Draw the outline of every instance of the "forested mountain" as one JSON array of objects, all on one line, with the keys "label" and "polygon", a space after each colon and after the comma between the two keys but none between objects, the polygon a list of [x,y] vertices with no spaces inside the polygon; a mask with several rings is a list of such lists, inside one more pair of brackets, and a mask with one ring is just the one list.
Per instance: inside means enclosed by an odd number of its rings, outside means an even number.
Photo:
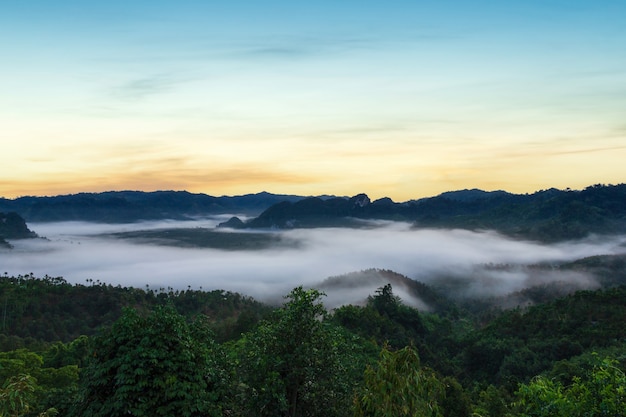
[{"label": "forested mountain", "polygon": [[[385,198],[371,202],[364,193],[351,198],[332,198],[324,200],[317,198],[308,198],[294,202],[281,202],[269,208],[254,219],[237,225],[242,228],[278,228],[354,226],[365,226],[362,221],[379,219],[411,222],[417,227],[484,229],[496,230],[509,235],[545,241],[555,241],[582,238],[591,233],[618,233],[626,231],[626,184],[614,185],[595,185],[580,191],[549,189],[530,194],[512,194],[504,192],[486,192],[478,190],[467,190],[444,193],[435,197],[400,203]],[[237,226],[235,220],[225,226]]]},{"label": "forested mountain", "polygon": [[0,212],[0,238],[13,239],[19,239],[36,237],[36,234],[28,228],[25,221],[21,216],[14,212],[4,213]]},{"label": "forested mountain", "polygon": [[4,213],[0,211],[0,246],[10,247],[10,245],[5,239],[21,239],[37,237],[36,233],[32,231],[28,228],[24,219],[15,212]]},{"label": "forested mountain", "polygon": [[22,197],[14,199],[0,198],[0,211],[15,211],[29,222],[69,221],[74,220],[114,223],[161,219],[188,219],[195,216],[206,216],[214,214],[233,213],[256,215],[272,205],[283,201],[296,202],[306,197],[273,194],[265,192],[232,197],[226,196],[216,197],[203,194],[195,194],[184,191],[159,191],[155,192],[121,191],[119,192],[87,193],[46,197]]},{"label": "forested mountain", "polygon": [[372,201],[363,193],[350,198],[326,196],[309,197],[263,193],[232,197],[213,197],[208,195],[174,191],[144,192],[129,191],[92,194],[86,193],[52,197],[23,197],[12,200],[0,198],[0,212],[16,212],[29,222],[80,220],[113,223],[160,219],[187,219],[215,214],[238,213],[258,216],[246,222],[233,218],[221,226],[233,228],[277,228],[281,229],[309,227],[365,227],[368,220],[395,220],[413,223],[415,227],[486,229],[496,230],[509,235],[544,241],[554,241],[582,238],[591,233],[618,233],[626,231],[626,184],[614,185],[594,185],[579,191],[550,189],[528,194],[513,194],[502,191],[488,192],[476,189],[447,192],[434,197],[397,203],[388,198]]}]

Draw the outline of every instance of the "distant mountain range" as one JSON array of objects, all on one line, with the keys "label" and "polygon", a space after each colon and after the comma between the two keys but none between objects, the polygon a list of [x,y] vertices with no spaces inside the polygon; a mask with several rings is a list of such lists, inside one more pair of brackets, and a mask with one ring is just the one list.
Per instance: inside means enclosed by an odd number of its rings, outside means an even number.
[{"label": "distant mountain range", "polygon": [[281,229],[323,227],[367,227],[374,220],[404,221],[419,227],[441,228],[488,229],[514,236],[544,241],[555,241],[581,238],[593,233],[626,233],[626,184],[613,185],[594,185],[581,190],[568,190],[548,189],[529,194],[514,194],[503,191],[462,190],[443,193],[438,196],[398,203],[386,197],[372,202],[366,194],[359,194],[352,197],[278,195],[265,192],[233,197],[215,197],[203,194],[170,191],[148,192],[127,191],[69,195],[52,197],[25,197],[14,199],[0,199],[0,212],[16,212],[28,222],[68,221],[73,220],[115,223],[132,222],[141,220],[182,219],[229,213],[255,217],[247,221],[234,217],[220,226],[241,229]]},{"label": "distant mountain range", "polygon": [[371,201],[364,193],[350,198],[308,198],[296,201],[287,201],[271,206],[257,217],[246,222],[234,218],[221,225],[226,227],[245,228],[277,228],[344,227],[367,226],[368,220],[388,220],[411,222],[415,227],[458,228],[477,230],[496,230],[508,235],[544,241],[555,241],[581,238],[593,233],[626,233],[626,184],[614,185],[597,185],[588,187],[581,191],[550,189],[530,194],[513,194],[502,191],[488,192],[477,190],[464,190],[444,193],[439,196],[397,203],[388,198]]},{"label": "distant mountain range", "polygon": [[80,221],[88,221],[108,223],[121,223],[145,220],[172,219],[184,220],[207,215],[230,213],[230,214],[257,215],[269,207],[280,202],[294,202],[307,198],[302,196],[273,194],[265,192],[232,197],[228,196],[215,197],[204,194],[196,194],[184,191],[161,191],[153,192],[125,191],[113,192],[85,193],[46,197],[22,197],[14,199],[0,198],[0,212],[16,212],[29,222]]}]

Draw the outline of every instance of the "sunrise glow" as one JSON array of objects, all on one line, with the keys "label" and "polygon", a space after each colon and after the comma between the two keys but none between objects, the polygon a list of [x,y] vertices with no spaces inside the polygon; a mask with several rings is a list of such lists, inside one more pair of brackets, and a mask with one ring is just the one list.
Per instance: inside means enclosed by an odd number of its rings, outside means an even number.
[{"label": "sunrise glow", "polygon": [[576,1],[442,2],[271,1],[211,2],[185,0],[180,2],[116,1],[89,3],[68,0],[40,1],[5,3],[0,14],[0,132],[3,168],[0,177],[0,197],[122,190],[186,190],[214,195],[233,195],[265,191],[303,195],[368,193],[372,198],[387,196],[399,201],[465,188],[530,192],[549,187],[578,188],[597,183],[622,183],[626,177],[626,104],[625,3]]}]

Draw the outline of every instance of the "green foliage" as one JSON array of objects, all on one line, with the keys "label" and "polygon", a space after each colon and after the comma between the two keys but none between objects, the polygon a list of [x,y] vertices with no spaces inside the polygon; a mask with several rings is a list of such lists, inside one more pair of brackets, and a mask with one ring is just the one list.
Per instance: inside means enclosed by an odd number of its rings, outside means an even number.
[{"label": "green foliage", "polygon": [[399,306],[401,302],[399,297],[394,295],[391,284],[387,284],[380,288],[375,291],[376,295],[368,298],[368,304],[370,305],[379,312],[379,314],[395,315]]},{"label": "green foliage", "polygon": [[[61,341],[67,343],[83,335],[92,336],[103,326],[110,326],[121,316],[123,308],[128,307],[149,311],[158,305],[173,304],[180,314],[190,317],[201,314],[211,318],[213,326],[221,341],[238,337],[241,331],[247,330],[271,309],[249,297],[227,291],[175,290],[171,288],[143,289],[107,285],[98,281],[87,280],[87,285],[72,285],[60,277],[49,277],[37,278],[31,274],[17,277],[0,276],[0,351],[32,346],[35,340],[51,342]],[[242,321],[239,331],[231,332],[223,326],[225,321],[237,323],[239,315],[246,313],[247,324]]]},{"label": "green foliage", "polygon": [[31,375],[20,374],[6,379],[0,391],[0,416],[19,416],[30,411],[32,402],[34,402],[34,394],[36,383],[35,379]]},{"label": "green foliage", "polygon": [[368,297],[368,303],[364,308],[350,305],[340,307],[334,311],[333,320],[346,328],[365,338],[373,338],[380,344],[387,343],[395,347],[401,347],[417,341],[422,338],[426,331],[418,310],[404,305],[399,298],[393,294],[392,286],[388,284],[376,290],[376,295]]},{"label": "green foliage", "polygon": [[[590,352],[624,361],[626,306],[626,287],[580,292],[557,299],[539,289],[535,306],[510,310],[491,310],[486,314],[455,307],[449,299],[438,303],[447,307],[426,313],[402,304],[389,285],[379,288],[365,306],[343,306],[328,314],[321,302],[323,294],[315,290],[293,289],[282,308],[273,309],[244,296],[223,291],[121,288],[88,281],[88,285],[70,285],[61,278],[29,276],[0,277],[0,382],[29,376],[33,390],[21,391],[30,417],[56,408],[61,415],[154,415],[345,416],[353,413],[355,404],[360,415],[376,415],[373,404],[388,394],[373,383],[387,377],[382,369],[395,366],[389,357],[381,368],[380,346],[388,342],[385,355],[396,355],[407,346],[418,346],[417,371],[420,379],[433,382],[432,413],[446,417],[489,416],[546,415],[577,415],[566,405],[575,402],[585,403],[591,416],[623,407],[622,391],[623,375],[616,371],[625,364],[599,363]],[[624,257],[592,257],[565,266],[569,269],[606,273],[606,282],[623,282]],[[107,329],[98,337],[87,336],[102,328]],[[79,392],[78,375],[82,376]]]},{"label": "green foliage", "polygon": [[509,412],[509,405],[512,401],[510,393],[503,387],[498,387],[494,385],[488,385],[485,389],[480,391],[473,407],[472,415],[478,417],[507,417],[512,415]]},{"label": "green foliage", "polygon": [[468,394],[456,379],[453,377],[443,377],[442,382],[444,386],[445,394],[443,398],[439,402],[442,412],[444,417],[469,417],[471,413],[471,401]]},{"label": "green foliage", "polygon": [[616,366],[617,362],[610,359],[604,359],[589,372],[582,376],[574,377],[571,385],[563,386],[560,382],[540,376],[536,377],[529,384],[521,384],[516,394],[517,398],[515,405],[521,417],[553,417],[612,416],[626,416],[626,377],[623,371]]},{"label": "green foliage", "polygon": [[55,397],[67,397],[67,401],[73,400],[72,393],[75,389],[78,379],[78,366],[71,364],[67,364],[57,367],[51,367],[44,362],[42,355],[25,349],[19,349],[14,351],[0,352],[0,380],[16,382],[10,388],[15,390],[19,388],[26,398],[25,403],[32,412],[38,413],[52,407],[63,409],[57,406]]},{"label": "green foliage", "polygon": [[365,384],[362,391],[355,399],[355,415],[373,417],[401,416],[422,417],[438,417],[442,415],[439,403],[445,396],[445,390],[444,386],[429,369],[421,367],[420,359],[414,347],[408,346],[398,351],[392,352],[385,346],[381,351],[378,364],[374,367],[368,367],[365,372]]},{"label": "green foliage", "polygon": [[194,416],[221,415],[220,405],[223,401],[227,382],[223,355],[219,347],[214,343],[206,321],[199,318],[189,323],[171,307],[162,307],[143,317],[134,310],[128,309],[109,331],[95,340],[93,358],[80,378],[81,398],[73,413],[78,416]]},{"label": "green foliage", "polygon": [[89,359],[92,348],[91,344],[92,340],[86,336],[83,335],[75,339],[69,343],[56,342],[51,344],[43,354],[44,366],[57,368],[68,365],[76,365],[80,367]]},{"label": "green foliage", "polygon": [[238,345],[239,373],[242,379],[240,387],[240,402],[244,405],[240,415],[261,416],[342,416],[349,412],[345,405],[349,402],[354,382],[351,378],[354,374],[350,369],[359,363],[344,355],[350,352],[350,342],[340,330],[325,320],[327,313],[319,299],[323,294],[316,290],[308,290],[298,287],[286,297],[288,301],[268,320],[262,322],[256,330],[245,335]]},{"label": "green foliage", "polygon": [[[23,374],[19,374],[6,379],[0,391],[0,417],[17,417],[21,415],[25,415],[36,409],[36,397],[35,393],[37,389],[37,382],[35,378],[29,375]],[[38,413],[39,417],[49,417],[56,416],[59,412],[54,408],[49,408],[46,410]]]},{"label": "green foliage", "polygon": [[554,301],[531,307],[525,310],[517,309],[503,312],[486,326],[466,336],[462,342],[459,357],[467,381],[472,380],[495,384],[506,384],[511,391],[521,382],[526,382],[534,376],[550,369],[555,362],[576,356],[586,351],[619,344],[626,335],[623,325],[626,321],[626,286],[602,291],[581,291]]},{"label": "green foliage", "polygon": [[43,360],[41,356],[34,352],[29,351],[25,349],[20,349],[15,351],[5,352],[0,352],[0,380],[6,380],[10,378],[21,374],[30,375],[40,370],[43,364]]}]

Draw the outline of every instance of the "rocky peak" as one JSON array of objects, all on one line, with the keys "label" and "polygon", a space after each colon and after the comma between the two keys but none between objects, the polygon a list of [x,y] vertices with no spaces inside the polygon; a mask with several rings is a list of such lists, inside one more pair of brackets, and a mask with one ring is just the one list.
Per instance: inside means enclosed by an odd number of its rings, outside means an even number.
[{"label": "rocky peak", "polygon": [[364,207],[370,204],[370,200],[368,196],[366,194],[362,193],[350,198],[349,202],[351,203],[352,207]]}]

